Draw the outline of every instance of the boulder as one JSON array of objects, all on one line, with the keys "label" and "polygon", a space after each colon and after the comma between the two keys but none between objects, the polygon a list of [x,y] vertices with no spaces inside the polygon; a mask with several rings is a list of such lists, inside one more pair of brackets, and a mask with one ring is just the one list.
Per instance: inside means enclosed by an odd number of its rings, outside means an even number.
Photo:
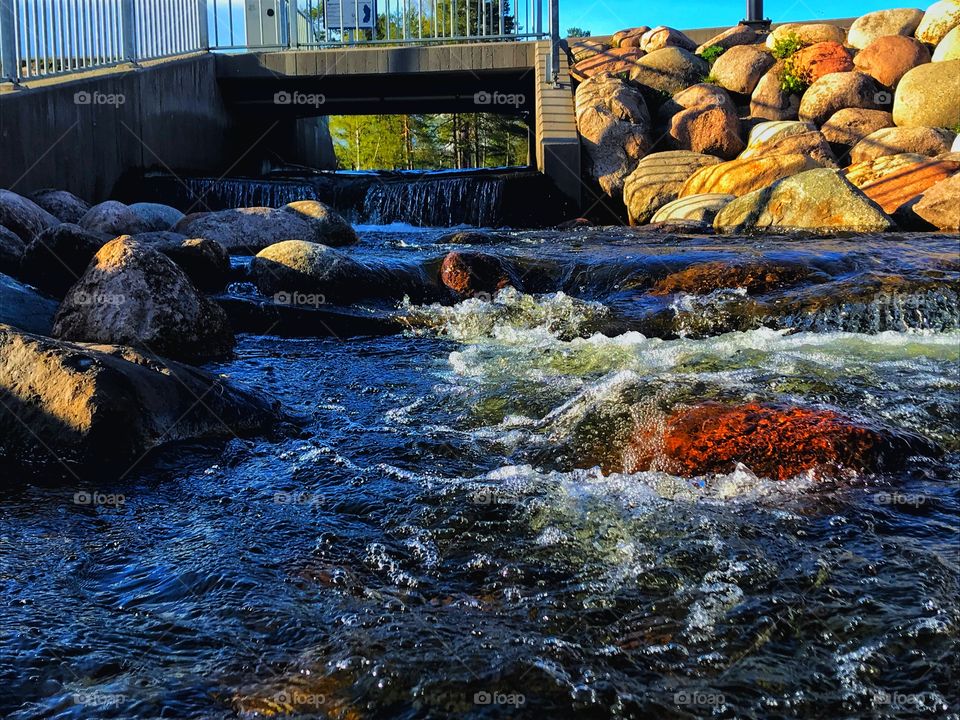
[{"label": "boulder", "polygon": [[624,180],[636,166],[637,162],[649,151],[651,144],[648,133],[650,120],[645,101],[640,92],[625,81],[611,76],[596,76],[578,85],[575,98],[577,126],[587,159],[587,170],[597,181],[604,192],[613,197],[620,196]]},{"label": "boulder", "polygon": [[44,230],[59,224],[58,219],[29,199],[7,190],[0,189],[0,225],[13,232],[25,243],[29,243]]},{"label": "boulder", "polygon": [[[960,169],[960,162],[928,158],[911,154],[904,154],[879,158],[850,168],[846,177],[868,197],[878,204],[884,211],[892,216],[933,185],[949,177]],[[862,182],[863,177],[870,177],[870,181]],[[883,162],[890,160],[900,160],[897,162]],[[870,167],[861,169],[862,165]]]},{"label": "boulder", "polygon": [[844,108],[833,114],[821,127],[821,133],[828,142],[852,147],[865,137],[880,129],[893,126],[893,118],[890,112],[882,110],[872,110],[856,108]]},{"label": "boulder", "polygon": [[591,38],[583,38],[569,43],[569,52],[574,63],[578,62],[610,49],[610,45],[604,42]]},{"label": "boulder", "polygon": [[776,62],[763,76],[759,81],[751,96],[750,109],[750,115],[755,118],[774,120],[795,120],[798,116],[800,97],[783,89],[782,80],[786,67],[783,60]]},{"label": "boulder", "polygon": [[795,23],[786,23],[773,29],[766,39],[766,46],[772,50],[779,41],[793,35],[804,45],[810,45],[821,42],[836,42],[841,44],[845,43],[845,33],[843,29],[835,25],[824,23],[813,23],[809,24]]},{"label": "boulder", "polygon": [[734,406],[712,403],[677,409],[660,421],[640,425],[634,434],[627,454],[626,472],[654,469],[685,477],[733,472],[741,463],[756,475],[782,481],[812,472],[817,476],[831,476],[842,470],[869,471],[902,467],[908,456],[925,450],[925,444],[917,438],[887,430],[866,422],[852,419],[832,410],[806,408],[780,404],[753,402]]},{"label": "boulder", "polygon": [[879,37],[893,35],[912,36],[917,28],[923,16],[923,11],[915,8],[901,8],[870,12],[858,18],[852,23],[847,35],[847,42],[852,48],[863,49]]},{"label": "boulder", "polygon": [[708,83],[699,83],[674,94],[671,99],[664,102],[657,111],[657,125],[668,128],[674,116],[686,109],[702,106],[718,106],[726,109],[737,120],[735,105],[727,91],[719,86]]},{"label": "boulder", "polygon": [[634,47],[626,47],[624,48],[614,48],[581,61],[571,67],[570,72],[574,79],[581,82],[590,77],[601,74],[620,75],[628,76],[638,60],[645,56],[646,52]]},{"label": "boulder", "polygon": [[651,218],[651,223],[696,224],[712,224],[716,214],[736,196],[719,193],[708,193],[676,199],[662,206]]},{"label": "boulder", "polygon": [[739,24],[719,33],[700,45],[695,51],[697,55],[702,55],[704,51],[711,47],[717,46],[726,50],[739,45],[749,45],[761,42],[763,35],[749,25]]},{"label": "boulder", "polygon": [[739,120],[731,105],[701,105],[681,111],[672,117],[669,133],[674,148],[712,155],[725,159],[733,159],[744,149],[745,145],[739,133]]},{"label": "boulder", "polygon": [[706,295],[720,289],[743,288],[748,295],[762,295],[774,291],[799,285],[818,274],[816,270],[805,264],[785,262],[780,263],[761,258],[756,260],[720,261],[701,262],[672,273],[658,280],[650,290],[651,295],[660,296],[681,293],[696,295]]},{"label": "boulder", "polygon": [[854,62],[857,69],[871,76],[884,86],[894,88],[906,72],[919,65],[930,62],[930,53],[926,46],[913,38],[897,35],[880,37],[857,55]]},{"label": "boulder", "polygon": [[825,75],[831,73],[853,71],[854,63],[849,52],[841,43],[827,41],[813,44],[800,49],[791,57],[791,62],[794,73],[809,85]]},{"label": "boulder", "polygon": [[732,160],[724,163],[702,167],[695,171],[685,182],[679,192],[679,197],[709,193],[733,194],[738,197],[765,187],[778,180],[819,166],[813,159],[800,155],[784,155]]},{"label": "boulder", "polygon": [[914,127],[892,127],[878,130],[864,138],[853,148],[850,154],[851,163],[859,163],[883,156],[904,153],[913,153],[933,157],[949,151],[956,134],[951,131],[940,128]]},{"label": "boulder", "polygon": [[482,253],[453,251],[447,254],[442,261],[439,272],[439,281],[458,299],[493,295],[498,291],[508,286],[522,290],[522,286],[515,272],[505,261],[498,257]]},{"label": "boulder", "polygon": [[[502,234],[472,230],[459,230],[442,235],[437,241],[437,244],[474,245],[480,245],[495,244],[509,242],[510,238]],[[585,219],[577,218],[581,221]]]},{"label": "boulder", "polygon": [[733,92],[743,94],[751,94],[757,86],[761,78],[775,63],[775,59],[765,47],[760,45],[738,45],[730,48],[714,62],[710,73],[719,85]]},{"label": "boulder", "polygon": [[881,109],[886,95],[872,77],[860,72],[841,72],[826,75],[814,82],[804,93],[801,99],[799,110],[799,119],[812,122],[820,126],[839,110],[845,108]]},{"label": "boulder", "polygon": [[915,37],[919,40],[930,45],[936,45],[946,36],[949,31],[960,24],[960,0],[941,0],[930,5],[924,14],[915,32]]},{"label": "boulder", "polygon": [[770,186],[739,197],[726,206],[715,218],[714,228],[723,232],[745,232],[759,230],[785,230],[871,232],[887,231],[895,227],[893,221],[873,202],[841,175],[840,171],[827,168],[818,168],[785,178]]},{"label": "boulder", "polygon": [[131,211],[140,219],[147,231],[165,231],[170,230],[181,220],[185,217],[182,212],[170,206],[158,203],[138,202],[128,206]]},{"label": "boulder", "polygon": [[23,332],[8,326],[0,326],[0,442],[6,455],[26,465],[64,467],[75,478],[79,474],[102,478],[104,471],[123,473],[149,450],[164,443],[205,436],[233,436],[267,428],[280,418],[275,403],[259,393],[233,387],[218,377],[181,364],[138,353],[132,348],[64,342]]},{"label": "boulder", "polygon": [[31,287],[12,278],[5,274],[0,273],[0,323],[13,326],[27,332],[48,335],[51,331],[54,316],[59,305],[57,301],[41,294]]},{"label": "boulder", "polygon": [[92,233],[77,225],[65,223],[46,229],[25,247],[21,262],[19,277],[45,292],[57,297],[63,297],[71,286],[82,276],[92,258],[107,241],[107,236]]},{"label": "boulder", "polygon": [[957,199],[960,195],[960,173],[956,173],[951,176],[934,184],[923,193],[918,201],[912,205],[912,211],[928,223],[942,231],[960,231],[960,203]]},{"label": "boulder", "polygon": [[911,127],[917,126],[955,128],[960,118],[960,60],[949,60],[919,66],[908,71],[900,80],[894,97],[893,118],[896,125]]},{"label": "boulder", "polygon": [[375,270],[351,258],[341,251],[324,245],[296,240],[290,240],[277,243],[262,250],[253,259],[251,269],[254,281],[261,293],[274,297],[296,293],[319,296],[317,304],[327,304],[347,305],[358,299],[386,294],[387,288],[385,279],[380,277]]},{"label": "boulder", "polygon": [[697,48],[697,44],[682,32],[666,26],[658,26],[647,31],[640,37],[640,48],[648,53],[670,47],[674,47],[689,51],[693,51]]},{"label": "boulder", "polygon": [[231,267],[229,255],[223,247],[215,241],[204,238],[189,238],[171,231],[155,231],[132,236],[133,240],[159,251],[174,261],[189,278],[197,288],[208,291],[218,291],[223,289],[230,279]]},{"label": "boulder", "polygon": [[649,26],[640,26],[619,31],[612,36],[612,43],[615,48],[640,48],[642,35],[650,30]]},{"label": "boulder", "polygon": [[145,232],[151,229],[139,216],[126,205],[117,201],[106,201],[92,207],[81,219],[78,224],[89,231],[108,235],[115,237],[121,235]]},{"label": "boulder", "polygon": [[53,334],[60,339],[135,346],[149,353],[181,360],[194,361],[226,356],[233,349],[234,337],[222,309],[199,292],[175,263],[157,250],[126,236],[121,236],[104,245],[94,257],[86,271],[65,297],[55,319]]},{"label": "boulder", "polygon": [[960,25],[951,29],[937,45],[932,55],[932,62],[938,62],[960,59]]},{"label": "boulder", "polygon": [[62,222],[76,224],[90,208],[89,204],[72,193],[63,190],[49,189],[43,189],[30,194],[29,197],[32,201]]},{"label": "boulder", "polygon": [[218,242],[231,254],[253,254],[273,244],[286,240],[298,240],[314,242],[316,235],[314,224],[300,213],[288,212],[266,207],[250,207],[189,214],[172,229],[176,232],[191,238],[204,238]]},{"label": "boulder", "polygon": [[288,204],[280,208],[281,212],[291,213],[306,220],[314,230],[314,241],[333,247],[339,247],[355,243],[360,239],[350,223],[332,207],[316,200],[300,200]]},{"label": "boulder", "polygon": [[665,93],[672,95],[690,86],[701,82],[710,73],[710,66],[706,61],[679,47],[667,47],[650,53],[638,60],[630,75],[631,80],[650,89],[655,93]]},{"label": "boulder", "polygon": [[623,198],[631,225],[641,225],[647,223],[657,210],[678,197],[680,189],[693,172],[700,168],[718,164],[720,159],[712,156],[688,151],[671,151],[650,154],[641,160],[634,171],[625,181]]},{"label": "boulder", "polygon": [[26,246],[19,236],[1,225],[0,228],[0,273],[4,273],[10,275],[17,274],[24,251]]},{"label": "boulder", "polygon": [[803,154],[809,156],[823,167],[836,167],[837,159],[824,137],[812,124],[796,121],[773,121],[756,124],[751,131],[746,149],[740,155],[741,159],[771,155]]}]

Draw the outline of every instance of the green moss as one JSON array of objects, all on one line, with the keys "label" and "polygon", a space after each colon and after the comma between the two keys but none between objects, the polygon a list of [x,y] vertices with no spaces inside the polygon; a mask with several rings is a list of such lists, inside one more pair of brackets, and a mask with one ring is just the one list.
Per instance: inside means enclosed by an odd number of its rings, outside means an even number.
[{"label": "green moss", "polygon": [[705,50],[699,55],[712,66],[716,60],[718,58],[725,52],[725,48],[718,45],[712,45],[704,49]]}]

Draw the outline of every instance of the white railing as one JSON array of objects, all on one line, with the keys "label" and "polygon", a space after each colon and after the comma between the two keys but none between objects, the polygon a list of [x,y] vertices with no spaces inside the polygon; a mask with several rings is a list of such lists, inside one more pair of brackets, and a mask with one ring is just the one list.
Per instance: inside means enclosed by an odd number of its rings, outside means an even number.
[{"label": "white railing", "polygon": [[491,41],[552,38],[557,54],[558,30],[558,0],[0,0],[0,79],[18,82],[92,69],[210,50],[226,52],[262,49],[289,49]]}]

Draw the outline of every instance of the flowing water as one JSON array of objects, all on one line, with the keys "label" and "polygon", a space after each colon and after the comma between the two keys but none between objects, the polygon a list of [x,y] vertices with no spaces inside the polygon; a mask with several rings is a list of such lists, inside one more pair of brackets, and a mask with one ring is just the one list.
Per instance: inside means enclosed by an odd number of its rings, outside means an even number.
[{"label": "flowing water", "polygon": [[[823,241],[639,237],[628,230],[514,234],[506,244],[488,248],[519,264],[525,292],[510,289],[452,304],[427,295],[391,301],[410,326],[405,333],[368,339],[241,337],[235,359],[208,368],[281,399],[291,420],[268,437],[182,444],[148,456],[120,480],[94,480],[86,489],[114,498],[112,504],[75,504],[75,488],[22,483],[0,503],[0,570],[5,604],[0,629],[0,714],[13,718],[590,718],[703,717],[734,718],[957,717],[958,585],[960,339],[957,240],[933,236]],[[924,437],[941,450],[892,472],[766,480],[742,465],[725,474],[682,479],[660,471],[601,471],[594,456],[619,457],[632,429],[680,406],[705,400],[777,402],[829,409]],[[656,283],[690,265],[729,259],[774,261],[801,271],[770,288],[720,287],[663,293]],[[427,272],[450,247],[436,245],[440,231],[362,227],[362,243],[350,252],[399,272]]]}]

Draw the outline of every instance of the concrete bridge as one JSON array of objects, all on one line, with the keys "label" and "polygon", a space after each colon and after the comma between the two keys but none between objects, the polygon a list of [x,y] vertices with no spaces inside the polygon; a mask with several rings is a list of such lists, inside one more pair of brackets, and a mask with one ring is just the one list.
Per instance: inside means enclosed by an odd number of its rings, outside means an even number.
[{"label": "concrete bridge", "polygon": [[[317,25],[312,0],[226,0],[228,6],[246,13],[242,32],[234,33],[235,13],[231,10],[229,35],[220,12],[225,1],[183,0],[151,27],[152,10],[172,7],[158,0],[62,0],[3,0],[0,4],[0,133],[6,152],[0,166],[0,185],[23,193],[43,187],[64,187],[91,200],[105,199],[124,178],[151,168],[177,173],[225,175],[252,157],[277,155],[310,163],[323,160],[321,116],[348,114],[491,112],[522,116],[531,132],[530,164],[552,179],[561,191],[580,203],[580,156],[567,62],[558,33],[557,0],[548,2],[546,30],[539,16],[541,0],[524,4],[528,17],[507,16],[507,6],[478,0],[472,17],[468,0],[432,0],[433,36],[420,33],[403,23],[402,34],[390,21],[390,0],[386,0],[386,39],[382,27],[360,30]],[[341,19],[350,1],[359,9],[361,0],[337,0]],[[38,6],[51,17],[35,17]]]}]

